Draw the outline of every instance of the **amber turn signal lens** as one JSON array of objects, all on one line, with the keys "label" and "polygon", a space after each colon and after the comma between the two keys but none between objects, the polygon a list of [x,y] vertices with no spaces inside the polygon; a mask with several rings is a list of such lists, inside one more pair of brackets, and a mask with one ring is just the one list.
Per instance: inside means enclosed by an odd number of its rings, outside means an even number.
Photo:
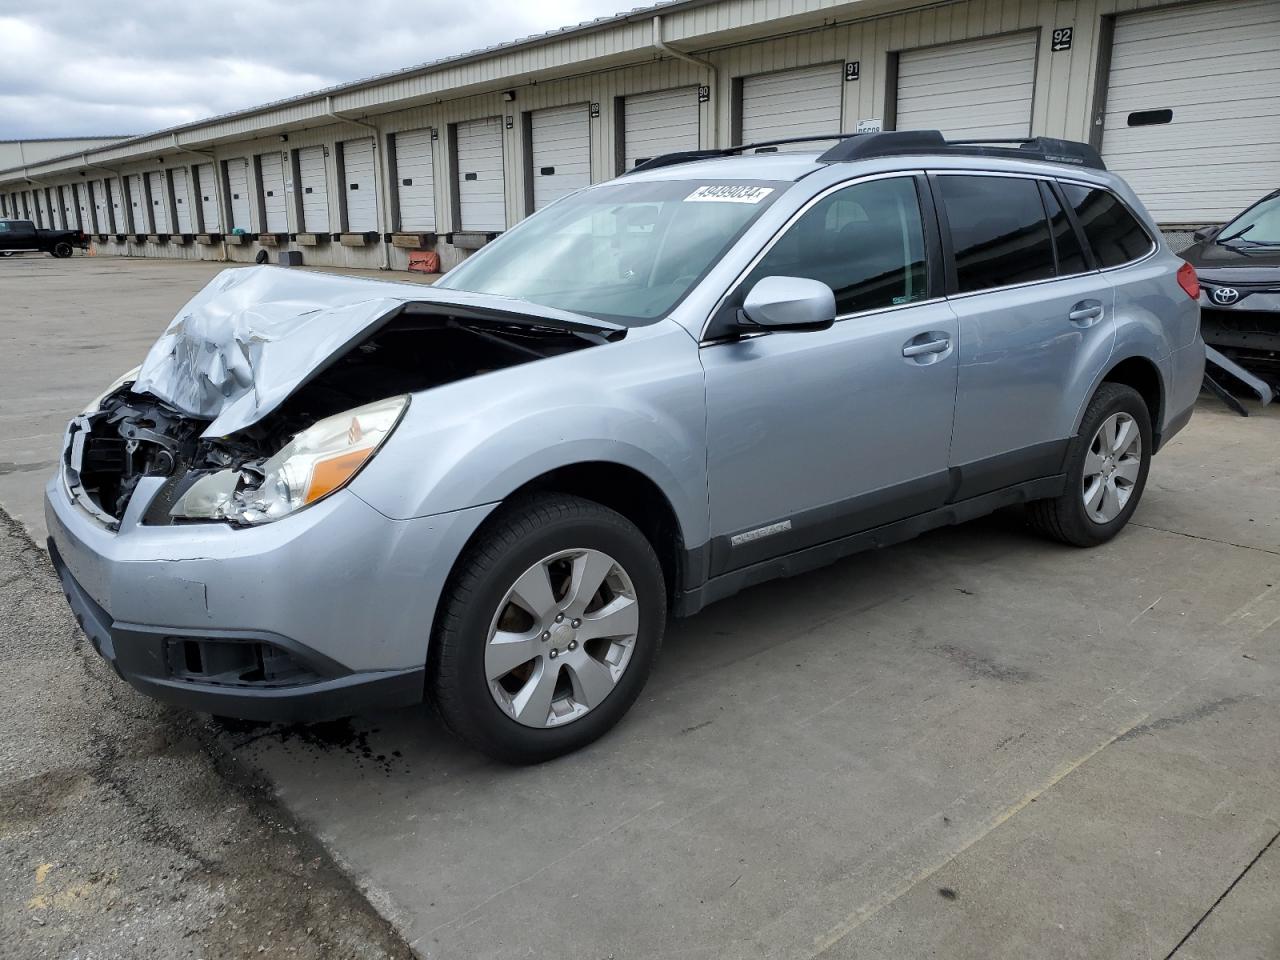
[{"label": "amber turn signal lens", "polygon": [[343,486],[365,462],[374,450],[373,446],[366,446],[358,449],[338,454],[330,458],[318,460],[314,465],[304,498],[304,503],[310,504],[324,497]]}]

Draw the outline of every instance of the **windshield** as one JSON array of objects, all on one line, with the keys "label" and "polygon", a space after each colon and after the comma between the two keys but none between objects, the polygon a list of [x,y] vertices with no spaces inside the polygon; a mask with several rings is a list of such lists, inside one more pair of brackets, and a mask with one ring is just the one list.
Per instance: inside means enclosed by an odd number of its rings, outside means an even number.
[{"label": "windshield", "polygon": [[739,236],[790,184],[782,182],[623,181],[585,190],[564,199],[531,217],[448,273],[437,287],[512,297],[623,324],[642,324],[667,314],[690,290]]},{"label": "windshield", "polygon": [[1259,203],[1223,228],[1218,235],[1218,242],[1223,243],[1237,240],[1266,245],[1280,245],[1280,194]]}]

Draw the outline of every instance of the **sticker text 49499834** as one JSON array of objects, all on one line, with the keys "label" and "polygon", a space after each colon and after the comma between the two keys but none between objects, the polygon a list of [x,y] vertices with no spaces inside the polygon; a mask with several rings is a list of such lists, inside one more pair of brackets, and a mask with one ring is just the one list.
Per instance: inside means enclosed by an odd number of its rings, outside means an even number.
[{"label": "sticker text 49499834", "polygon": [[685,202],[728,202],[756,204],[773,192],[774,188],[749,185],[731,185],[705,185],[697,188],[685,198]]}]

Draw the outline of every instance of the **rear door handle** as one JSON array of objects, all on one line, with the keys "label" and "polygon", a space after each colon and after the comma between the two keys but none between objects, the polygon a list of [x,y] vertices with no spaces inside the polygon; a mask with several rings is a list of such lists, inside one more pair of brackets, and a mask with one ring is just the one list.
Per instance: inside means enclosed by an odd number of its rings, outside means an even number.
[{"label": "rear door handle", "polygon": [[907,358],[913,358],[926,355],[943,353],[950,348],[951,342],[949,338],[942,338],[921,342],[911,341],[903,347],[902,355]]},{"label": "rear door handle", "polygon": [[1068,315],[1069,320],[1078,325],[1087,327],[1103,317],[1104,309],[1100,301],[1093,300],[1084,300],[1074,305]]}]

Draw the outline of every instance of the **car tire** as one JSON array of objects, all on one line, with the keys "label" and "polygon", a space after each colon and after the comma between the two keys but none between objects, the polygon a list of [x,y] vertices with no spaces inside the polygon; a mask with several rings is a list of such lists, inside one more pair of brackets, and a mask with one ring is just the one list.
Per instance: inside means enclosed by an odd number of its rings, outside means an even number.
[{"label": "car tire", "polygon": [[1140,393],[1123,384],[1102,383],[1087,407],[1078,432],[1069,449],[1066,466],[1067,488],[1061,496],[1028,503],[1028,518],[1032,527],[1047,537],[1075,546],[1092,547],[1109,541],[1126,525],[1139,503],[1148,475],[1153,448],[1150,414]]},{"label": "car tire", "polygon": [[6,258],[14,256],[14,251],[0,251],[0,255]]},{"label": "car tire", "polygon": [[[628,710],[644,686],[661,644],[667,617],[666,588],[659,559],[645,535],[626,518],[603,505],[577,497],[548,492],[504,504],[487,522],[461,556],[442,596],[428,664],[430,698],[447,727],[466,742],[495,759],[512,764],[538,763],[586,746],[613,727]],[[598,590],[582,601],[571,595],[576,581],[589,582],[610,563]],[[519,594],[539,594],[521,584],[540,582],[537,574],[545,574],[544,603],[525,601]],[[500,637],[520,638],[521,650],[495,643]],[[610,633],[625,615],[628,619],[626,636]],[[533,654],[505,675],[506,658],[517,659]],[[602,626],[611,610],[616,615],[608,626]]]},{"label": "car tire", "polygon": [[63,241],[54,244],[51,252],[55,258],[70,258],[73,254],[73,246],[68,242]]}]

